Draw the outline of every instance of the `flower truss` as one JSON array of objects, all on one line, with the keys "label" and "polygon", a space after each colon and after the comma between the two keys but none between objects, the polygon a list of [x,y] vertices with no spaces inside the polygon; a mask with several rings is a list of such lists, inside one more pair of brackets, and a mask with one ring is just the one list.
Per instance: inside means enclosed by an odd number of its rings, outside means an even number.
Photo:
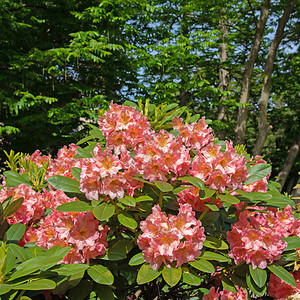
[{"label": "flower truss", "polygon": [[290,206],[288,206],[280,212],[275,208],[271,208],[251,207],[256,211],[245,210],[240,213],[239,217],[239,221],[232,225],[232,230],[227,233],[227,239],[230,245],[231,250],[228,255],[232,257],[237,265],[244,261],[248,264],[252,264],[253,269],[257,268],[266,269],[268,262],[272,264],[274,260],[280,259],[281,255],[288,243],[282,240],[282,238],[292,235],[299,235],[299,230],[298,221],[296,222]]},{"label": "flower truss", "polygon": [[171,262],[176,261],[176,268],[187,262],[192,261],[201,254],[201,250],[205,239],[204,229],[201,225],[200,221],[195,219],[195,214],[189,204],[180,204],[179,212],[177,216],[173,215],[166,216],[157,204],[153,207],[152,212],[146,219],[140,223],[140,227],[143,233],[143,234],[139,236],[137,241],[138,245],[143,252],[143,256],[153,269],[159,269],[163,262],[169,268]]}]

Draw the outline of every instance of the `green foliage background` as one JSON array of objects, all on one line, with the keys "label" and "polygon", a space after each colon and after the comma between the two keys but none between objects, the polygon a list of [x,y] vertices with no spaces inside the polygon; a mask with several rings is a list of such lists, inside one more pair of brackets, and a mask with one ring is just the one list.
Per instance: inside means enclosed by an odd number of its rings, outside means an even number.
[{"label": "green foliage background", "polygon": [[[18,151],[30,153],[37,149],[52,154],[61,146],[83,137],[87,131],[86,121],[96,124],[99,109],[106,109],[111,100],[121,103],[127,100],[150,99],[154,103],[178,103],[188,106],[191,111],[212,120],[211,125],[216,133],[225,132],[225,138],[233,139],[236,120],[241,82],[246,61],[255,32],[255,26],[263,1],[228,1],[176,0],[172,1],[158,0],[102,0],[86,1],[64,0],[37,0],[12,1],[0,0],[0,147],[7,151],[12,148]],[[299,98],[299,52],[297,52],[299,35],[299,4],[297,4],[285,30],[285,36],[278,51],[273,73],[271,98],[269,102],[268,117],[273,129],[266,142],[263,152],[267,161],[273,164],[273,178],[280,171],[288,150],[298,135],[300,119]],[[271,1],[271,11],[252,79],[246,138],[247,151],[251,152],[257,136],[257,112],[266,55],[278,21],[283,12],[286,1]],[[229,70],[229,85],[227,91],[220,92],[219,68]],[[221,63],[219,57],[219,47],[222,42],[226,43],[228,59]],[[289,182],[296,183],[300,162],[295,162]],[[222,21],[228,25],[229,34],[222,37],[219,26]],[[226,117],[218,122],[217,116],[221,106],[226,106]],[[1,150],[2,163],[5,156]]]}]

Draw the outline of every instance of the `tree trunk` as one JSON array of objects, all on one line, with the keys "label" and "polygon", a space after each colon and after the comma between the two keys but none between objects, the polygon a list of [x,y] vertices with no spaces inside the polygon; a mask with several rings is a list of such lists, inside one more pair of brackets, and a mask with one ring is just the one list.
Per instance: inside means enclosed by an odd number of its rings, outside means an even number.
[{"label": "tree trunk", "polygon": [[[228,54],[227,49],[228,45],[226,41],[229,31],[229,29],[227,19],[225,13],[226,12],[225,8],[222,8],[221,11],[222,16],[222,20],[220,22],[219,27],[220,33],[221,31],[220,37],[222,40],[222,42],[219,47],[220,56],[220,60],[221,66],[219,72],[219,81],[220,79],[219,88],[221,93],[220,102],[218,109],[218,113],[217,120],[221,121],[225,120],[226,114],[225,116],[226,109],[226,105],[225,107],[224,102],[227,98],[227,94],[223,92],[229,91],[228,90],[229,82],[229,72],[226,67],[224,69],[223,63],[227,61],[228,57]],[[217,135],[219,139],[224,140],[225,138],[225,130],[221,130]]]},{"label": "tree trunk", "polygon": [[264,0],[263,6],[261,10],[260,18],[256,26],[256,31],[255,35],[250,52],[248,56],[243,76],[242,84],[241,88],[240,101],[241,106],[239,108],[237,125],[235,129],[235,143],[236,145],[245,143],[244,142],[246,126],[246,122],[248,117],[248,108],[246,105],[249,100],[250,86],[252,73],[255,61],[256,61],[261,42],[265,27],[268,17],[270,5],[270,0]]},{"label": "tree trunk", "polygon": [[287,156],[282,169],[279,173],[277,177],[276,182],[279,182],[281,185],[280,192],[281,192],[284,186],[287,179],[289,173],[297,156],[299,152],[300,146],[300,130],[298,136],[296,140],[288,151]]},{"label": "tree trunk", "polygon": [[284,35],[284,29],[289,19],[290,15],[293,10],[296,0],[289,0],[287,5],[282,17],[279,22],[275,36],[271,44],[268,54],[265,66],[263,85],[259,102],[258,121],[258,135],[255,146],[253,150],[253,156],[260,155],[266,139],[268,135],[272,128],[268,123],[267,117],[267,113],[268,101],[270,96],[271,86],[271,76],[273,71],[273,67],[277,50],[280,43]]}]

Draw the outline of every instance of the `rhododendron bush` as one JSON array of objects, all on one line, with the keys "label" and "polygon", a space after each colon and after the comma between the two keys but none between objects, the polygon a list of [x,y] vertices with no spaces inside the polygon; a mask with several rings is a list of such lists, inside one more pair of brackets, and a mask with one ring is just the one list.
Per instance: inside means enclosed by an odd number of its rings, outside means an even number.
[{"label": "rhododendron bush", "polygon": [[10,152],[7,163],[10,170],[5,171],[0,193],[1,244],[0,251],[0,289],[1,299],[213,299],[294,299],[300,292],[298,264],[300,255],[300,224],[299,213],[292,199],[278,192],[276,183],[268,181],[272,168],[260,157],[250,157],[242,147],[234,147],[231,141],[219,141],[214,136],[204,117],[191,116],[185,107],[178,108],[176,104],[155,106],[148,104],[126,102],[127,106],[111,103],[108,111],[99,117],[99,127],[92,125],[89,135],[77,143],[62,147],[55,158],[41,154],[38,150],[31,155]]}]

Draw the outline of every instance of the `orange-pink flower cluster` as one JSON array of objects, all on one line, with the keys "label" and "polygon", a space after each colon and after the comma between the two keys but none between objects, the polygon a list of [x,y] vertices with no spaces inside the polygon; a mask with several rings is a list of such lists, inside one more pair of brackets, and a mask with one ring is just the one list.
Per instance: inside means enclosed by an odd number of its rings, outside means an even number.
[{"label": "orange-pink flower cluster", "polygon": [[146,219],[139,224],[143,234],[139,236],[137,242],[139,247],[143,253],[144,260],[148,262],[153,269],[159,269],[163,262],[168,268],[172,262],[176,262],[176,268],[187,262],[192,261],[201,254],[201,250],[203,246],[203,242],[206,238],[204,233],[204,229],[201,225],[201,222],[195,218],[195,214],[189,204],[180,204],[179,212],[178,215],[167,215],[162,213],[160,207],[156,204],[152,209],[152,213]]},{"label": "orange-pink flower cluster", "polygon": [[288,206],[281,211],[275,208],[269,208],[251,207],[257,211],[246,210],[241,212],[239,217],[239,221],[232,225],[232,230],[227,233],[227,239],[230,245],[230,249],[229,256],[232,257],[237,265],[244,261],[248,264],[251,264],[254,269],[258,267],[262,269],[266,268],[268,263],[272,264],[274,260],[280,259],[281,254],[288,244],[281,239],[293,235],[299,235],[298,222],[294,218],[291,207]]},{"label": "orange-pink flower cluster", "polygon": [[11,195],[14,201],[19,198],[23,197],[24,200],[21,207],[8,219],[9,224],[22,223],[27,224],[32,222],[41,218],[44,213],[45,209],[45,200],[43,196],[35,191],[30,187],[25,184],[20,184],[19,186],[13,187],[7,188],[9,187],[3,187],[0,191],[0,202],[2,202]]},{"label": "orange-pink flower cluster", "polygon": [[36,242],[36,245],[48,249],[54,246],[71,247],[70,251],[63,261],[66,263],[80,263],[89,262],[89,259],[105,254],[107,245],[106,239],[107,237],[108,225],[99,226],[99,222],[94,217],[92,212],[82,213],[84,212],[61,212],[56,210],[56,207],[62,204],[73,201],[77,201],[76,198],[70,199],[62,191],[43,191],[45,192],[39,195],[44,198],[46,208],[51,209],[51,214],[47,215],[39,220],[39,224],[29,227],[21,241],[20,244],[23,245],[29,242]]},{"label": "orange-pink flower cluster", "polygon": [[231,292],[225,289],[224,290],[219,292],[219,287],[217,290],[213,287],[211,287],[208,294],[203,297],[203,300],[243,300],[247,300],[247,295],[245,291],[242,288],[236,287],[237,288],[237,292]]},{"label": "orange-pink flower cluster", "polygon": [[[291,273],[295,279],[297,286],[297,287],[292,286],[289,284],[285,282],[272,273],[270,276],[269,286],[268,295],[274,299],[277,300],[295,299],[299,299],[300,293],[300,272],[294,272],[296,273]],[[298,294],[298,297],[296,297],[296,294]]]}]

